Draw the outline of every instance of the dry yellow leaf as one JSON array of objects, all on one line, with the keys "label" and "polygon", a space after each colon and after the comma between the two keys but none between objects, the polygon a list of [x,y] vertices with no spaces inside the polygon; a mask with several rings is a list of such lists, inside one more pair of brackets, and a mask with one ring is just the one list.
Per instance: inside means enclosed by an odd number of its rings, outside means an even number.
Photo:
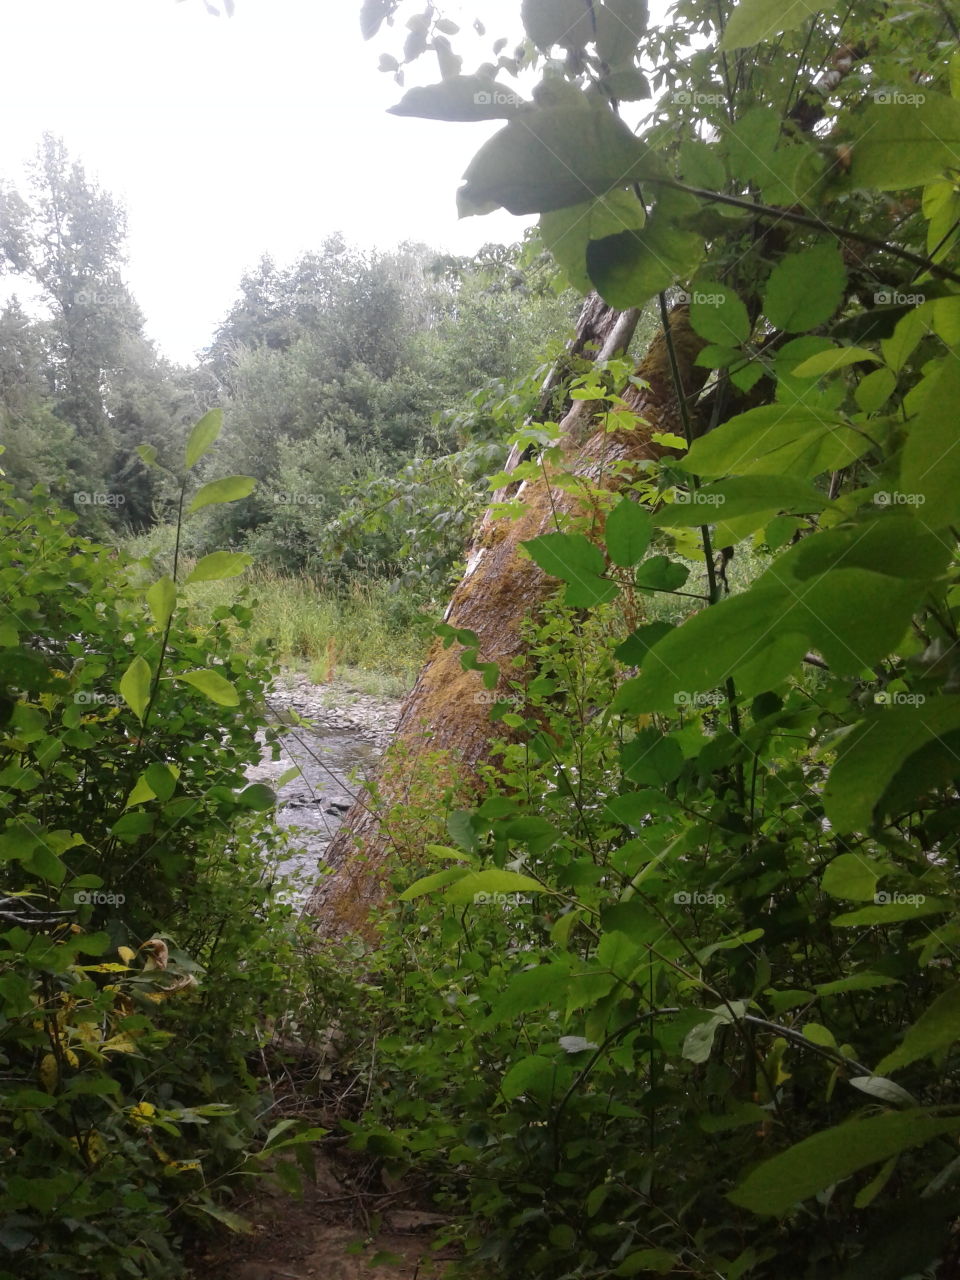
[{"label": "dry yellow leaf", "polygon": [[39,1069],[40,1080],[45,1090],[49,1093],[53,1093],[59,1080],[59,1070],[57,1060],[54,1054],[48,1053],[42,1057]]}]

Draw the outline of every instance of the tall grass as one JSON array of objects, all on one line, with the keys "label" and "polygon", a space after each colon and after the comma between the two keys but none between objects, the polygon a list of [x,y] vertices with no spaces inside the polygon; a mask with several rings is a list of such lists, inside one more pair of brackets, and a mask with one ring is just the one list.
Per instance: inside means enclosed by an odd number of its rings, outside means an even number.
[{"label": "tall grass", "polygon": [[[342,588],[314,578],[279,575],[254,565],[237,579],[186,585],[182,590],[198,621],[208,618],[216,607],[234,603],[244,591],[254,612],[252,640],[268,640],[283,664],[306,669],[318,684],[340,677],[361,691],[396,697],[411,687],[427,650],[434,618],[415,604],[409,594],[384,581],[357,582]],[[149,555],[159,567],[168,570],[173,543],[160,530],[128,539],[124,548],[137,559]],[[192,560],[181,560],[182,577],[188,575]]]}]

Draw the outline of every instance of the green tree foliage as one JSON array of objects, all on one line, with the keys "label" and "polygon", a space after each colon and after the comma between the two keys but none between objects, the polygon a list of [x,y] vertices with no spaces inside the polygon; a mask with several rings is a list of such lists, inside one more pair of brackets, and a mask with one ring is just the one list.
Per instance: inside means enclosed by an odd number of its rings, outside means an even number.
[{"label": "green tree foliage", "polygon": [[[276,669],[264,646],[245,643],[252,613],[244,599],[198,623],[188,606],[193,582],[234,575],[248,558],[213,553],[185,576],[176,558],[166,573],[79,536],[74,514],[55,507],[41,489],[22,500],[5,483],[0,490],[0,1000],[0,1119],[5,1172],[0,1193],[0,1274],[6,1279],[137,1276],[165,1280],[184,1271],[175,1244],[191,1219],[247,1227],[228,1206],[233,1187],[267,1170],[279,1150],[298,1153],[308,1169],[307,1142],[319,1133],[259,1119],[268,1112],[246,1060],[262,1043],[262,1019],[289,1016],[288,998],[308,971],[299,961],[296,934],[270,862],[280,844],[272,822],[274,792],[244,776],[271,737],[262,700]],[[251,489],[247,477],[228,477],[200,486],[191,470],[216,441],[221,418],[214,412],[196,424],[176,478],[181,511],[239,499]],[[296,1166],[280,1177],[287,1191],[300,1185]]]},{"label": "green tree foliage", "polygon": [[164,453],[179,443],[178,423],[185,424],[193,411],[188,387],[159,359],[143,334],[143,318],[123,280],[125,221],[121,207],[87,178],[81,165],[69,157],[62,142],[46,134],[31,167],[25,195],[6,188],[0,201],[0,246],[5,270],[39,293],[46,315],[29,321],[16,303],[7,307],[0,322],[13,341],[4,347],[3,389],[0,404],[11,479],[26,493],[37,480],[53,483],[61,497],[73,503],[89,528],[106,528],[105,514],[120,512],[127,523],[141,527],[152,521],[153,491],[147,479],[134,477],[135,448],[146,440]]},{"label": "green tree foliage", "polygon": [[[353,1144],[429,1172],[461,1219],[464,1275],[904,1277],[953,1274],[960,1023],[956,1017],[958,703],[957,466],[960,72],[955,18],[943,7],[913,12],[908,32],[871,0],[843,6],[681,3],[661,30],[648,30],[645,5],[627,0],[523,0],[521,48],[476,75],[540,71],[539,85],[522,102],[505,79],[480,100],[450,62],[436,11],[411,16],[405,61],[436,52],[442,81],[407,94],[400,112],[459,121],[494,103],[506,122],[467,167],[460,211],[539,213],[541,233],[571,281],[621,307],[655,304],[664,317],[681,289],[709,378],[700,394],[676,385],[687,432],[613,497],[601,458],[585,511],[525,547],[559,589],[542,618],[531,620],[524,670],[502,673],[492,717],[510,733],[478,807],[448,813],[446,842],[400,844],[395,908],[380,925],[382,998],[369,1006],[382,1087]],[[642,427],[599,375],[579,390],[618,431]],[[491,685],[475,636],[446,632]],[[643,98],[650,112],[635,132],[620,104]],[[365,5],[368,36],[400,6]],[[758,573],[727,574],[731,556],[759,558]],[[523,467],[562,460],[551,450]]]}]

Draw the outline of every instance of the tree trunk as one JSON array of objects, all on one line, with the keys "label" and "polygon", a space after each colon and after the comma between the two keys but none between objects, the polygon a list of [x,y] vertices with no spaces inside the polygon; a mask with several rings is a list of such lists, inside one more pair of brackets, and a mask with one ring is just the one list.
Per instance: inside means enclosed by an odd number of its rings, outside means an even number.
[{"label": "tree trunk", "polygon": [[[337,937],[364,928],[382,893],[383,868],[389,853],[445,841],[441,816],[448,807],[466,807],[477,798],[478,768],[488,759],[492,737],[504,738],[504,726],[492,724],[480,673],[462,669],[459,646],[444,647],[437,641],[403,706],[393,745],[384,760],[373,795],[358,800],[328,848],[326,862],[335,872],[319,882],[306,907],[321,934]],[[557,586],[528,556],[518,554],[520,544],[555,529],[559,514],[585,511],[572,493],[555,485],[549,470],[544,477],[522,482],[513,495],[502,489],[493,501],[512,496],[524,504],[518,519],[487,513],[479,525],[463,577],[454,592],[444,618],[452,627],[473,631],[479,639],[479,661],[500,666],[501,689],[522,664],[524,649],[521,627]],[[594,426],[595,401],[574,401],[561,422],[562,471],[614,489],[625,482],[609,473],[612,462],[657,458],[666,452],[650,440],[654,432],[684,433],[665,334],[661,329],[635,372],[648,386],[629,386],[622,397],[641,420],[635,430],[610,432]],[[636,325],[637,313],[617,313],[592,294],[585,302],[571,350],[583,351],[594,343],[600,360],[624,353]],[[687,308],[680,306],[670,314],[670,331],[685,397],[691,407],[708,374],[693,363],[705,343],[690,330]],[[404,805],[403,831],[394,828],[389,812]],[[556,384],[552,374],[543,387],[546,404]],[[506,468],[512,471],[523,457],[515,448]],[[430,831],[430,813],[437,825]]]}]

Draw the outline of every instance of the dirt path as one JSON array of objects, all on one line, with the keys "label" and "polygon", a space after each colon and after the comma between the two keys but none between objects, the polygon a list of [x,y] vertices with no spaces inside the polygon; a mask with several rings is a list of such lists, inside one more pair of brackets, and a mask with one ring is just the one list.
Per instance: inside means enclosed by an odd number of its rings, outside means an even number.
[{"label": "dirt path", "polygon": [[231,1235],[196,1249],[190,1258],[191,1274],[196,1280],[426,1280],[439,1280],[452,1253],[431,1250],[431,1238],[443,1219],[438,1215],[406,1207],[384,1210],[381,1228],[376,1234],[362,1221],[377,1198],[352,1196],[323,1157],[319,1157],[316,1184],[307,1188],[301,1202],[264,1183],[258,1186],[247,1203],[235,1206],[254,1226],[251,1235]]}]

